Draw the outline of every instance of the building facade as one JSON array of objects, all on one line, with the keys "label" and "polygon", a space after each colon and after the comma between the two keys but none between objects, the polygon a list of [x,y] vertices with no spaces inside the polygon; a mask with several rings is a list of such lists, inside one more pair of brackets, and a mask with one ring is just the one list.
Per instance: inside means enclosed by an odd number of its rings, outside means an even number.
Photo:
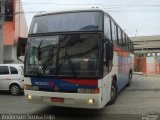
[{"label": "building facade", "polygon": [[5,20],[3,30],[3,63],[18,63],[17,57],[16,52],[17,54],[17,42],[19,38],[27,38],[28,33],[28,29],[26,21],[24,14],[24,13],[21,0],[6,0],[5,11]]},{"label": "building facade", "polygon": [[160,74],[160,34],[158,37],[158,35],[156,36],[145,36],[133,37],[132,39],[134,43],[135,60],[135,71],[140,72],[141,72],[146,75],[155,74]]}]

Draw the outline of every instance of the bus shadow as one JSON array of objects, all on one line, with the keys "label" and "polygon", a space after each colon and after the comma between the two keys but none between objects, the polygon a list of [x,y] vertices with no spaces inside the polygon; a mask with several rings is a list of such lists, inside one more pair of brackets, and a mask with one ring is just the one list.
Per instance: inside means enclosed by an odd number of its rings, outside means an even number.
[{"label": "bus shadow", "polygon": [[134,115],[130,114],[107,114],[107,110],[103,108],[104,109],[85,109],[73,108],[57,107],[46,107],[45,109],[38,111],[35,113],[32,114],[48,115],[51,115],[55,117],[54,120],[139,120],[141,119],[141,115],[133,114]]},{"label": "bus shadow", "polygon": [[[0,95],[7,95],[8,96],[9,95],[14,96],[8,91],[1,91],[0,89]],[[18,95],[16,96],[24,96],[24,92],[23,92]]]},{"label": "bus shadow", "polygon": [[11,95],[9,91],[0,91],[0,95]]},{"label": "bus shadow", "polygon": [[99,109],[101,110],[97,109],[96,110],[94,109],[87,109],[73,108],[57,107],[46,107],[46,108],[40,111],[38,111],[35,113],[33,114],[41,114],[54,115],[55,117],[55,119],[59,119],[72,120],[72,119],[75,120],[80,120],[85,119],[89,120],[93,119],[91,120],[98,119],[101,115],[101,114],[103,111],[103,109]]}]

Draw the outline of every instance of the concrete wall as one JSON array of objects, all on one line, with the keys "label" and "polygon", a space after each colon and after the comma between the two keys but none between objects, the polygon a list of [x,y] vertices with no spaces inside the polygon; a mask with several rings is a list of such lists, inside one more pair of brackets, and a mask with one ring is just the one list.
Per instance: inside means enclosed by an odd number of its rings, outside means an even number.
[{"label": "concrete wall", "polygon": [[28,35],[28,30],[27,23],[25,18],[24,11],[22,6],[22,2],[16,2],[16,0],[14,0],[15,2],[15,14],[14,19],[15,23],[14,21],[15,25],[15,40],[17,41],[19,37],[24,37],[25,39]]},{"label": "concrete wall", "polygon": [[131,38],[134,44],[134,51],[136,54],[140,54],[155,53],[160,53],[160,35],[157,35],[153,36],[139,36]]},{"label": "concrete wall", "polygon": [[9,45],[5,45],[7,46],[4,46],[4,50],[6,54],[4,54],[4,63],[18,63],[16,56],[16,46]]},{"label": "concrete wall", "polygon": [[156,72],[155,59],[155,57],[148,57],[146,58],[147,64],[147,74],[155,74]]},{"label": "concrete wall", "polygon": [[155,74],[160,74],[160,57],[147,57],[147,73],[148,75]]},{"label": "concrete wall", "polygon": [[145,75],[151,75],[160,74],[160,56],[152,57],[154,56],[150,57],[135,57],[134,64],[134,68],[135,72],[142,72],[144,76]]}]

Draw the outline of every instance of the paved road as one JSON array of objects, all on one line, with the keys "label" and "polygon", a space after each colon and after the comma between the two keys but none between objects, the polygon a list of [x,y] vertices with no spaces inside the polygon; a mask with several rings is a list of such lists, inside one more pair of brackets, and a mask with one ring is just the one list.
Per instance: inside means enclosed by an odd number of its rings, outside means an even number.
[{"label": "paved road", "polygon": [[[160,114],[160,78],[159,76],[152,76],[148,77],[138,76],[134,76],[131,86],[121,91],[115,104],[110,106],[107,106],[101,110],[92,110],[82,109],[66,108],[62,108],[50,106],[34,104],[30,104],[26,102],[23,95],[21,96],[12,96],[5,92],[0,92],[0,113],[3,114],[50,114],[55,115],[56,119],[59,120],[73,120],[87,119],[98,120],[120,120],[142,120],[142,115],[150,113],[156,115]],[[158,116],[160,119],[160,115]]]}]

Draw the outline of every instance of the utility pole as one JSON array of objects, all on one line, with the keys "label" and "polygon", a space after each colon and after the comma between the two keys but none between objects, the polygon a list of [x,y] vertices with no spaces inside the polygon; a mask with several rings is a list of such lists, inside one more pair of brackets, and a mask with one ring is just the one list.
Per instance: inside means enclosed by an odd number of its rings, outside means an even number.
[{"label": "utility pole", "polygon": [[0,1],[1,5],[0,3],[1,8],[1,12],[0,15],[1,13],[0,22],[0,64],[3,64],[4,48],[4,44],[3,42],[4,36],[4,31],[3,33],[4,29],[5,13],[5,0],[2,0]]}]

